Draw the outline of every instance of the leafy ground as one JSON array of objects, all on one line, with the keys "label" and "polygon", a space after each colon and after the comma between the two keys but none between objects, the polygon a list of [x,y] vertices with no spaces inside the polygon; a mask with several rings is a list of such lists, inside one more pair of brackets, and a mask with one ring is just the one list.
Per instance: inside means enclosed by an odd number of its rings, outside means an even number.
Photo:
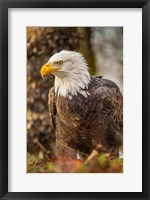
[{"label": "leafy ground", "polygon": [[37,161],[30,155],[28,155],[28,159],[27,172],[30,173],[122,173],[123,171],[123,159],[118,158],[112,160],[104,154],[100,154],[95,158],[93,159],[88,162],[85,162],[79,159],[73,160],[71,160],[64,158],[58,160],[53,158],[45,160]]}]

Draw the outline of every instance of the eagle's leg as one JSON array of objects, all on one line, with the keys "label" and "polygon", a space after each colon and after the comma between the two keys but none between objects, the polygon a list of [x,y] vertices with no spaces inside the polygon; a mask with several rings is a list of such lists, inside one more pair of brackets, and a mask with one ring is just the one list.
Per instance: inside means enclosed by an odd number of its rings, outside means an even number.
[{"label": "eagle's leg", "polygon": [[73,149],[65,147],[62,147],[62,146],[58,148],[58,159],[64,159],[62,158],[67,159],[77,159],[77,151]]},{"label": "eagle's leg", "polygon": [[119,158],[119,148],[114,148],[116,149],[111,149],[109,153],[110,154],[109,157],[111,159]]}]

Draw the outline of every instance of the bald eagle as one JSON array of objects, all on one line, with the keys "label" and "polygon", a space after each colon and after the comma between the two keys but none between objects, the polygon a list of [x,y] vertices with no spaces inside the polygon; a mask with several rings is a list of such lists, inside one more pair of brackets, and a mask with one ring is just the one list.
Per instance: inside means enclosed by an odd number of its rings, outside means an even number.
[{"label": "bald eagle", "polygon": [[90,76],[86,62],[81,53],[64,50],[53,55],[46,64],[43,65],[41,69],[41,76],[44,77],[47,75],[52,74],[55,76],[54,87],[50,89],[48,96],[48,107],[51,120],[55,129],[56,139],[56,144],[58,152],[58,156],[63,156],[75,159],[78,152],[83,157],[90,155],[93,149],[111,154],[113,156],[118,156],[119,148],[122,144],[123,136],[123,99],[119,87],[115,83],[100,76]]}]

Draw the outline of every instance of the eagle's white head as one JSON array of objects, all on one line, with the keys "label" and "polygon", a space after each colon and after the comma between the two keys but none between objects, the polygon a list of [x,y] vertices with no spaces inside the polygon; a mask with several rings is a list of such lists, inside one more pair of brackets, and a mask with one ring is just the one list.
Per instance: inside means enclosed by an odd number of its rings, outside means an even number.
[{"label": "eagle's white head", "polygon": [[73,95],[77,95],[79,93],[86,97],[87,97],[88,93],[84,90],[88,88],[88,87],[90,80],[90,73],[89,75],[87,64],[82,54],[78,53],[79,52],[71,51],[64,50],[60,52],[53,55],[46,64],[42,66],[41,71],[41,76],[44,77],[49,74],[51,74],[55,75],[55,86],[54,84],[55,89],[55,93],[57,96],[61,96],[68,97],[71,99]]}]

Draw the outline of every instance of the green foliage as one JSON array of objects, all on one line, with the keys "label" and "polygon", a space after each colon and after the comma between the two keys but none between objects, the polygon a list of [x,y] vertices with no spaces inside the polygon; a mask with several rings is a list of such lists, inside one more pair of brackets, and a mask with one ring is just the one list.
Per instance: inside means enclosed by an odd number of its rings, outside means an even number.
[{"label": "green foliage", "polygon": [[122,173],[123,171],[123,160],[118,158],[116,159],[111,160],[107,155],[101,153],[96,157],[88,162],[85,162],[79,159],[73,160],[71,160],[64,158],[57,160],[59,159],[52,159],[52,158],[45,161],[46,160],[37,161],[33,161],[33,157],[30,155],[28,155],[28,161],[27,172],[30,173]]}]

